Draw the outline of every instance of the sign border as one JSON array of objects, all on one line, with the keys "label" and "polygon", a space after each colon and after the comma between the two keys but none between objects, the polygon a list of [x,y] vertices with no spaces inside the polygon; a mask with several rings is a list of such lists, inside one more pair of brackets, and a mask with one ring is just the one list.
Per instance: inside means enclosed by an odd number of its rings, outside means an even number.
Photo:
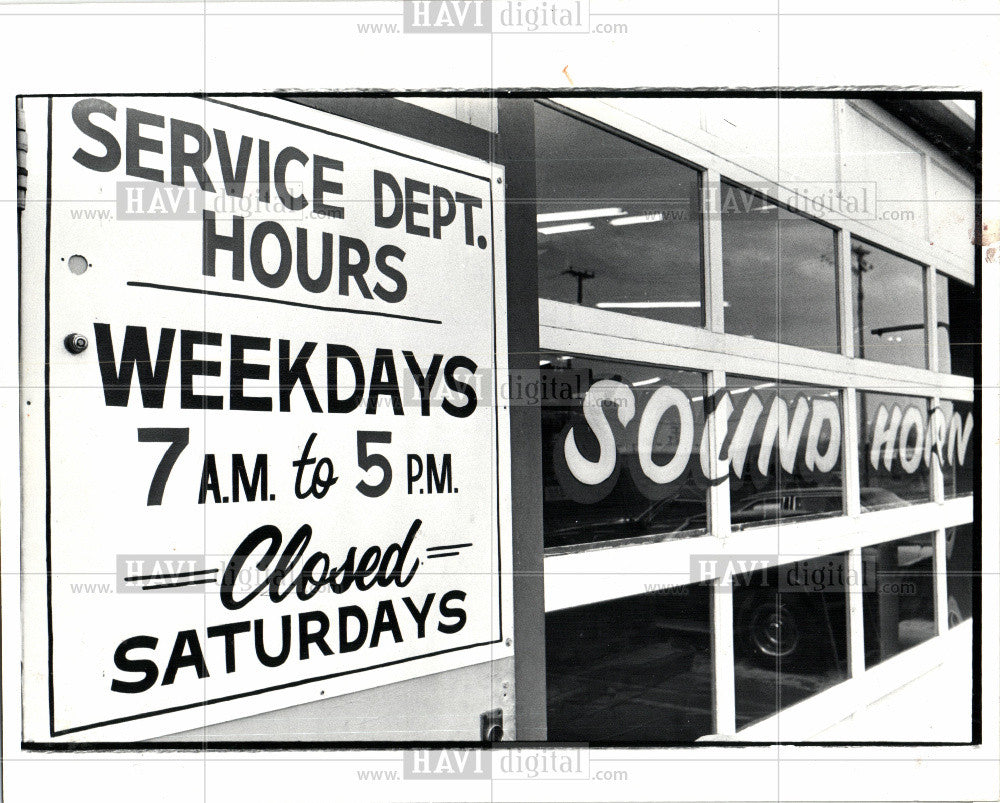
[{"label": "sign border", "polygon": [[[344,671],[324,674],[247,691],[88,724],[56,729],[55,722],[54,634],[52,603],[50,407],[49,379],[51,342],[50,323],[51,222],[53,159],[53,106],[56,95],[47,95],[46,191],[44,269],[44,438],[45,470],[45,542],[49,733],[52,738],[208,706],[215,703],[222,703],[402,664],[446,654],[502,643],[505,639],[503,628],[502,526],[504,519],[501,508],[504,498],[501,486],[500,460],[501,456],[497,356],[497,290],[495,212],[493,178],[391,149],[381,145],[260,110],[242,106],[205,95],[180,93],[147,96],[166,99],[187,98],[214,103],[238,111],[357,143],[374,149],[485,181],[489,190],[490,213],[491,311],[493,349],[491,366],[493,375],[493,441],[496,501],[495,527],[497,564],[495,569],[497,601],[497,638]],[[58,96],[61,100],[73,97],[123,97],[114,93],[109,94]],[[335,115],[330,115],[349,124],[366,125]],[[418,140],[412,140],[421,146],[440,147]],[[287,100],[279,95],[270,96],[277,100]],[[148,97],[140,94],[127,97]],[[272,710],[283,710],[284,705]]]}]

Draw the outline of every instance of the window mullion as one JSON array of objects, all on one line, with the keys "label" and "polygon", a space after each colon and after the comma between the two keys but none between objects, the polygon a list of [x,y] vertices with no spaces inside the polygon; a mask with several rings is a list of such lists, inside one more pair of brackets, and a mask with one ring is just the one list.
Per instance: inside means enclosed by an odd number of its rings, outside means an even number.
[{"label": "window mullion", "polygon": [[936,634],[941,635],[948,631],[947,550],[946,530],[939,529],[934,532],[933,567],[934,610],[936,629]]},{"label": "window mullion", "polygon": [[[730,535],[731,522],[729,476],[728,471],[724,477],[713,477],[708,493],[709,527],[710,534],[723,540]],[[705,427],[708,427],[709,454],[713,456],[710,462],[714,463],[714,456],[719,455],[721,446],[725,439],[727,422],[719,416],[712,415],[710,419],[707,415]],[[720,370],[713,370],[707,373],[707,399],[715,398],[718,392],[726,388],[726,373]],[[692,458],[697,459],[696,451]],[[715,424],[710,426],[710,422]]]},{"label": "window mullion", "polygon": [[[716,734],[726,736],[735,734],[735,665],[733,627],[734,622],[731,577],[721,576],[712,581],[711,616],[712,628],[713,680],[713,721]],[[709,532],[719,540],[729,537],[731,527],[729,479],[728,473],[720,481],[712,483],[709,488]],[[712,416],[710,420],[706,418],[710,455],[717,455],[724,438],[723,423],[717,416]],[[711,398],[726,385],[725,371],[713,370],[707,374],[707,398]]]},{"label": "window mullion", "polygon": [[[859,405],[858,392],[852,387],[843,390],[843,458],[845,513],[855,518],[861,514],[860,486],[860,448]],[[849,676],[853,678],[861,675],[865,670],[865,655],[863,609],[864,568],[861,548],[855,548],[848,551],[848,577],[856,580],[847,584],[847,647]]]},{"label": "window mullion", "polygon": [[848,551],[848,577],[855,580],[847,584],[847,645],[849,676],[854,679],[865,672],[865,652],[863,610],[864,566],[861,548],[855,548]]},{"label": "window mullion", "polygon": [[[936,372],[940,370],[938,343],[937,308],[937,275],[933,268],[925,268],[925,295],[926,305],[925,320],[926,344],[929,370]],[[931,500],[938,502],[944,501],[944,481],[942,463],[932,455],[930,466]],[[937,409],[941,403],[940,397],[936,394],[930,400],[930,411]],[[928,416],[928,436],[934,421],[934,416],[932,411]],[[937,560],[937,552],[935,548],[935,560]]]},{"label": "window mullion", "polygon": [[722,187],[719,171],[707,170],[702,175],[702,199],[705,301],[705,326],[711,331],[724,332],[724,302],[721,207],[722,201]]},{"label": "window mullion", "polygon": [[937,298],[937,275],[933,268],[926,268],[925,273],[925,294],[926,306],[925,319],[926,345],[929,371],[940,371],[938,341]]},{"label": "window mullion", "polygon": [[852,263],[850,249],[850,233],[844,229],[838,229],[836,239],[838,269],[837,274],[840,333],[840,353],[848,357],[854,356],[854,325],[853,302]]},{"label": "window mullion", "polygon": [[859,407],[858,390],[846,387],[843,391],[843,423],[842,443],[843,449],[842,462],[844,477],[845,512],[848,516],[855,517],[861,514],[860,489],[860,444]]},{"label": "window mullion", "polygon": [[[944,472],[940,457],[940,453],[936,454],[932,451],[930,462],[930,480],[931,500],[940,503],[945,500],[944,485]],[[930,428],[934,426],[935,416],[933,412],[941,406],[941,398],[936,395],[929,399],[930,406],[927,421],[927,430],[926,437],[930,437]]]},{"label": "window mullion", "polygon": [[736,731],[735,704],[735,668],[733,626],[733,591],[730,577],[719,577],[712,581],[711,611],[712,629],[713,682],[712,689],[713,715],[713,727],[716,734],[724,736],[733,736]]}]

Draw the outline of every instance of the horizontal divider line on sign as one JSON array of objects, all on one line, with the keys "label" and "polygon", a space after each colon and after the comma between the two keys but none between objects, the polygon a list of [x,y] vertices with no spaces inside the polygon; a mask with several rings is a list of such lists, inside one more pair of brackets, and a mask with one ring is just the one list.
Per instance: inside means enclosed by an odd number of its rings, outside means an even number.
[{"label": "horizontal divider line on sign", "polygon": [[311,304],[303,302],[296,302],[288,300],[262,297],[252,295],[177,286],[146,282],[128,281],[128,286],[210,296],[262,302],[322,311],[381,317],[439,325],[443,324],[441,320],[399,314]]},{"label": "horizontal divider line on sign", "polygon": [[131,576],[122,578],[124,582],[144,581],[153,580],[170,580],[210,574],[217,572],[218,568],[213,569],[197,570],[181,572],[174,574],[156,574]]},{"label": "horizontal divider line on sign", "polygon": [[188,580],[183,582],[167,583],[156,585],[143,585],[140,590],[155,590],[184,587],[193,585],[215,583],[216,577],[207,577],[205,578]]}]

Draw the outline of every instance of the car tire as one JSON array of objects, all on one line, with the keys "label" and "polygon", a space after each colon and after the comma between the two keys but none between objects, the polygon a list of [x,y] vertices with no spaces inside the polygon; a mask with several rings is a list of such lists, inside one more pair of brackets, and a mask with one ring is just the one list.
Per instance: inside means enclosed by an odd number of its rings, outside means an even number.
[{"label": "car tire", "polygon": [[736,637],[742,652],[756,664],[765,668],[775,668],[778,664],[789,667],[795,666],[808,655],[807,632],[805,625],[805,612],[801,606],[790,601],[787,595],[776,595],[771,593],[753,595],[741,604],[736,614]]}]

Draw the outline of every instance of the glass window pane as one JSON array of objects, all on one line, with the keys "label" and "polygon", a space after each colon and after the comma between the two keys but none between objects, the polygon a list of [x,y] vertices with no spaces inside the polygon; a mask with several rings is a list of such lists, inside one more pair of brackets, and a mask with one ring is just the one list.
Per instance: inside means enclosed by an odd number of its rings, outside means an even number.
[{"label": "glass window pane", "polygon": [[779,519],[831,516],[843,513],[843,494],[841,460],[842,411],[839,391],[826,388],[734,376],[728,376],[727,387],[733,406],[733,414],[729,417],[726,452],[730,463],[730,493],[732,526],[736,529],[769,524]]},{"label": "glass window pane", "polygon": [[948,604],[948,619],[949,627],[953,627],[971,617],[973,613],[974,590],[978,588],[978,575],[975,569],[975,540],[977,536],[976,528],[972,523],[946,529],[946,560]]},{"label": "glass window pane", "polygon": [[[930,501],[930,462],[933,444],[935,436],[928,426],[929,401],[923,398],[863,392],[858,393],[860,441],[859,453],[861,506],[864,511]],[[928,431],[932,434],[928,442]]]},{"label": "glass window pane", "polygon": [[621,743],[691,741],[712,732],[712,673],[709,602],[710,586],[701,583],[548,613],[546,617],[546,663],[548,710],[548,739],[552,741],[608,741]]},{"label": "glass window pane", "polygon": [[980,358],[981,328],[979,322],[979,311],[977,307],[973,287],[943,274],[937,273],[938,349],[939,371],[973,377]]},{"label": "glass window pane", "polygon": [[865,638],[866,666],[870,667],[933,637],[935,633],[933,580],[933,533],[926,533],[862,549],[862,558],[867,576],[862,595]]},{"label": "glass window pane", "polygon": [[568,115],[536,103],[535,113],[539,286],[540,297],[694,326],[704,325],[703,300],[702,241],[700,217],[700,175],[695,169]]},{"label": "glass window pane", "polygon": [[855,333],[855,356],[867,359],[926,369],[924,267],[919,264],[898,256],[864,241],[851,239],[851,255]]},{"label": "glass window pane", "polygon": [[836,684],[848,678],[847,652],[846,595],[851,582],[847,574],[846,552],[733,576],[735,677],[737,728],[764,718]]},{"label": "glass window pane", "polygon": [[836,353],[839,347],[836,280],[836,237],[833,229],[724,181],[719,205],[722,223],[723,274],[725,306],[724,316],[726,332]]},{"label": "glass window pane", "polygon": [[944,484],[944,496],[948,498],[971,494],[975,491],[977,461],[976,456],[977,443],[973,433],[974,425],[973,404],[946,400],[940,400],[941,417],[933,416],[938,422],[941,443],[940,455]]},{"label": "glass window pane", "polygon": [[641,537],[653,540],[694,535],[706,531],[707,489],[693,471],[698,461],[697,447],[704,425],[705,376],[698,372],[555,353],[540,354],[540,390],[542,410],[544,543],[547,549]]}]

